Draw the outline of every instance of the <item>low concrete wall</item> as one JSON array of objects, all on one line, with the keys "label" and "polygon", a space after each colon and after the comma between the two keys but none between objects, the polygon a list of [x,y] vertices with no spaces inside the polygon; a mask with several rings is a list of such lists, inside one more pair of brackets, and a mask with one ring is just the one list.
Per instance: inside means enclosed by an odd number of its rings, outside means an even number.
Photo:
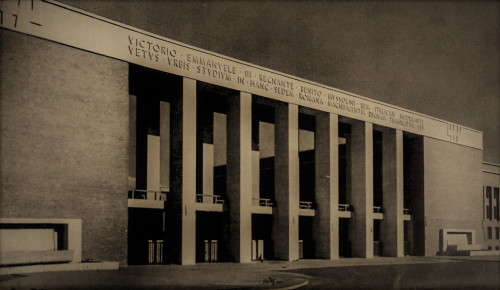
[{"label": "low concrete wall", "polygon": [[[57,234],[54,229],[0,229],[0,253],[17,251],[21,250],[26,251],[52,251],[57,250]],[[0,263],[3,261],[0,258]]]},{"label": "low concrete wall", "polygon": [[74,254],[72,250],[64,250],[60,251],[50,250],[45,251],[22,251],[4,252],[0,252],[0,265],[13,265],[34,264],[70,262],[73,260],[73,254]]},{"label": "low concrete wall", "polygon": [[[78,263],[82,261],[82,219],[54,219],[32,218],[0,218],[0,226],[10,228],[0,230],[0,263],[5,264],[16,264],[35,263],[54,262],[58,259],[62,261],[69,261],[74,263]],[[55,229],[58,226],[64,226],[65,230],[56,234],[64,236],[64,248],[57,244]],[[52,238],[49,237],[47,233],[52,233]],[[47,229],[40,229],[40,227],[47,227]],[[63,257],[69,256],[69,260]],[[51,253],[56,251],[62,253]],[[66,250],[63,254],[61,250]],[[57,259],[53,261],[49,260]],[[19,260],[14,259],[19,258]]]}]

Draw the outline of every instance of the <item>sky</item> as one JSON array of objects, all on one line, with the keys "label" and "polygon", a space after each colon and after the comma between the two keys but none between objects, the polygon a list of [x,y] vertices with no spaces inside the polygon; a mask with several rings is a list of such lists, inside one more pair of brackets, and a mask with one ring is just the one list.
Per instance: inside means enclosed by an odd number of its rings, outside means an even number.
[{"label": "sky", "polygon": [[484,161],[500,164],[500,1],[131,1],[94,1],[62,0],[67,4],[166,37],[235,58],[401,107],[483,131]]}]

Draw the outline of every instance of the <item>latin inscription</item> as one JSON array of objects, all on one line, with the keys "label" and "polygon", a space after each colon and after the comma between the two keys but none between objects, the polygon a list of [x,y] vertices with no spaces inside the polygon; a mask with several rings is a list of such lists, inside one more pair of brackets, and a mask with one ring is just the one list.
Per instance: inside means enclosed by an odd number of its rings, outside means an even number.
[{"label": "latin inscription", "polygon": [[222,59],[216,59],[191,52],[183,53],[178,52],[175,47],[166,46],[159,42],[128,35],[128,49],[130,56],[152,62],[161,63],[166,66],[187,71],[192,74],[218,81],[232,82],[241,87],[246,87],[259,94],[265,96],[272,94],[280,96],[284,101],[301,103],[333,109],[337,113],[355,117],[362,116],[375,123],[381,123],[390,124],[399,128],[422,132],[424,128],[423,119],[407,114],[402,113],[387,107],[378,105],[373,105],[372,102],[358,100],[344,94],[333,93],[323,88],[292,81],[286,78],[246,68],[242,69],[230,62],[226,62]]},{"label": "latin inscription", "polygon": [[361,117],[375,123],[388,124],[403,129],[410,129],[421,133],[424,129],[424,122],[422,118],[400,112],[385,106],[377,105],[370,101],[360,100],[345,94],[332,92],[322,87],[310,85],[300,81],[293,81],[288,78],[248,68],[243,69],[232,62],[190,51],[183,52],[175,47],[167,45],[163,42],[132,35],[127,35],[127,45],[130,56],[144,61],[158,63],[163,66],[179,69],[195,75],[202,79],[211,79],[215,82],[221,81],[239,86],[243,91],[246,86],[251,92],[266,96],[270,94],[278,96],[285,101],[303,105],[330,109],[341,115],[345,114],[351,117]]},{"label": "latin inscription", "polygon": [[153,42],[148,40],[143,39],[129,35],[128,37],[129,43],[128,48],[131,56],[146,59],[152,61],[158,62],[161,60],[168,59],[176,57],[176,50]]}]

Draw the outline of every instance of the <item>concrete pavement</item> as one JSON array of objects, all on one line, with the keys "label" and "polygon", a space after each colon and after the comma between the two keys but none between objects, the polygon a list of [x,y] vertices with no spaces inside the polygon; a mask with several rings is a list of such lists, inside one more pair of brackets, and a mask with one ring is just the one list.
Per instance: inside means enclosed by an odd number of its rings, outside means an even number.
[{"label": "concrete pavement", "polygon": [[500,262],[500,256],[466,257],[442,257],[411,257],[397,258],[377,257],[373,259],[347,258],[333,261],[323,260],[303,260],[291,262],[275,261],[256,262],[247,264],[225,263],[199,264],[191,266],[165,265],[131,266],[117,270],[99,271],[73,271],[40,273],[17,275],[0,275],[0,289],[161,289],[184,288],[251,289],[257,288],[272,289],[292,289],[308,285],[310,276],[282,271],[284,270],[342,267],[387,265],[398,265],[459,262],[464,260]]}]

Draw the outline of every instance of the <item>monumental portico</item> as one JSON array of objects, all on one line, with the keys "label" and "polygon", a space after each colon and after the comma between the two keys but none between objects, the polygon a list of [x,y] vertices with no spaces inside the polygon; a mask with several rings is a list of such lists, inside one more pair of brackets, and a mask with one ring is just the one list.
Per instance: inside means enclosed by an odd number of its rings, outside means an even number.
[{"label": "monumental portico", "polygon": [[[128,146],[128,152],[112,153],[128,160],[128,173],[111,177],[121,186],[112,197],[123,202],[122,209],[128,212],[128,219],[118,224],[126,229],[127,264],[178,263],[186,265],[202,262],[231,261],[244,263],[264,259],[295,260],[305,258],[336,259],[349,256],[367,258],[376,256],[433,255],[438,247],[439,228],[481,228],[481,219],[457,222],[442,208],[475,212],[476,204],[467,209],[453,199],[455,193],[468,202],[475,199],[468,194],[482,190],[475,179],[481,170],[471,170],[468,178],[461,178],[455,156],[461,156],[461,162],[474,169],[481,165],[482,133],[473,129],[296,77],[194,47],[52,1],[35,1],[33,7],[25,7],[11,1],[2,1],[1,10],[19,14],[19,22],[3,21],[2,26],[9,35],[19,32],[40,38],[35,41],[51,41],[50,45],[67,47],[127,66],[111,71],[120,82],[128,84],[128,93],[116,93],[117,100],[127,102],[127,109],[117,109],[119,130],[108,131],[113,146]],[[112,218],[91,222],[84,217],[82,236],[89,237],[95,228],[105,227]],[[85,251],[92,254],[98,240],[84,243]],[[104,98],[109,98],[105,88],[97,91]],[[119,132],[128,132],[127,137],[112,137]],[[41,214],[45,218],[53,213]]]}]

